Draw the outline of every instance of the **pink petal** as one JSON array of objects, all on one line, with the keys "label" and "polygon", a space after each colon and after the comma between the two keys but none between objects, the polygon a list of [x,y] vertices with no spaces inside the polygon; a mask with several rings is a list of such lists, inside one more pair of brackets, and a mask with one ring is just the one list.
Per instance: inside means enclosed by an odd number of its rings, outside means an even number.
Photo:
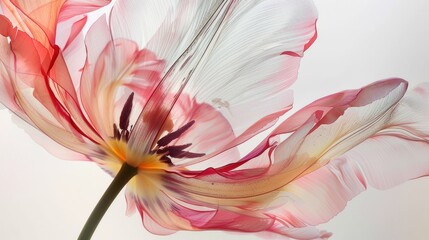
[{"label": "pink petal", "polygon": [[342,159],[338,159],[332,161],[325,166],[294,181],[285,186],[283,191],[278,199],[283,199],[284,204],[270,210],[269,212],[281,219],[288,218],[293,220],[289,223],[298,228],[309,226],[314,226],[326,222],[343,210],[347,202],[358,194],[366,189],[366,184],[363,180],[362,174],[357,166],[350,164]]},{"label": "pink petal", "polygon": [[94,11],[105,6],[106,6],[111,3],[111,0],[63,0],[64,4],[62,6],[61,11],[58,18],[58,21],[61,22],[65,21],[73,17]]},{"label": "pink petal", "polygon": [[[286,186],[287,194],[293,201],[289,204],[273,210],[273,214],[281,215],[285,214],[295,216],[300,226],[321,224],[329,220],[337,214],[345,207],[347,202],[366,189],[368,185],[380,189],[386,189],[397,185],[409,180],[429,175],[429,163],[427,159],[429,152],[429,146],[426,139],[428,135],[427,118],[429,112],[427,106],[428,95],[426,94],[429,89],[427,84],[414,89],[414,93],[408,94],[396,107],[391,117],[390,124],[386,124],[381,131],[323,167],[302,177]],[[414,139],[410,138],[412,131],[420,135],[414,135]],[[399,130],[405,127],[407,131]],[[411,111],[417,114],[410,114]]]},{"label": "pink petal", "polygon": [[[28,14],[29,12],[24,11],[30,9],[26,9],[20,8],[19,3],[14,1],[8,0],[0,0],[0,6],[3,14],[11,21],[13,26],[17,26],[17,30],[18,29],[28,34],[39,42],[46,47],[50,44],[50,40],[54,40],[49,38],[48,34],[52,34],[44,31],[46,29],[42,26],[39,26],[37,21],[34,21]],[[53,11],[54,15],[56,11],[55,3],[46,5],[45,11],[49,9]],[[29,6],[33,4],[29,2],[28,7],[32,8],[36,6],[31,7]],[[53,20],[55,21],[57,17],[53,16]],[[45,19],[49,14],[44,14]]]},{"label": "pink petal", "polygon": [[408,180],[428,175],[429,171],[429,163],[427,159],[429,148],[428,142],[429,138],[429,128],[427,124],[429,121],[429,108],[427,104],[429,99],[429,84],[425,83],[414,89],[414,91],[407,94],[396,107],[388,124],[386,124],[385,128],[373,137],[345,154],[344,157],[350,162],[359,166],[364,174],[366,181],[372,186],[382,189],[388,188],[399,184]]},{"label": "pink petal", "polygon": [[[394,107],[404,94],[407,87],[407,83],[399,79],[394,79],[374,83],[361,89],[353,100],[342,106],[336,106],[321,118],[309,135],[306,136],[299,149],[293,154],[293,158],[288,160],[282,156],[284,149],[290,149],[287,143],[281,143],[278,147],[278,154],[274,153],[275,161],[283,161],[283,159],[289,161],[289,168],[308,168],[306,172],[316,169],[330,160],[342,154],[384,128]],[[330,96],[335,98],[336,96]]]},{"label": "pink petal", "polygon": [[11,59],[12,53],[10,49],[7,37],[12,29],[12,25],[10,21],[4,16],[0,15],[0,34],[3,36],[0,36],[0,45],[1,49],[3,49],[0,53],[0,60],[2,64],[2,68],[0,72],[0,102],[4,104],[8,108],[12,111],[24,118],[25,116],[19,106],[15,101],[15,93],[13,88],[12,81],[11,77],[6,69],[3,69],[3,67],[8,67],[11,63]]},{"label": "pink petal", "polygon": [[324,239],[331,235],[311,227],[299,228],[295,228],[284,223],[279,223],[277,217],[273,214],[267,214],[255,208],[250,211],[246,210],[252,206],[243,206],[238,208],[221,204],[204,204],[198,200],[190,197],[187,192],[181,192],[180,187],[176,188],[174,184],[170,184],[170,178],[164,173],[159,173],[160,178],[145,175],[143,173],[135,178],[127,190],[127,201],[130,207],[135,207],[140,211],[144,225],[150,232],[161,235],[170,234],[178,230],[225,230],[247,232],[252,232],[269,231],[284,235],[295,239]]},{"label": "pink petal", "polygon": [[[32,24],[26,18],[35,23],[46,35],[51,43],[55,42],[57,23],[71,18],[97,9],[108,4],[111,1],[99,0],[82,1],[80,0],[35,0],[31,1],[21,0],[9,0],[21,13],[22,11],[21,17],[28,26],[30,31],[34,34],[39,30]],[[12,7],[8,0],[3,0],[2,3],[12,9]],[[20,18],[15,20],[20,21]],[[36,34],[40,36],[40,33]]]},{"label": "pink petal", "polygon": [[[182,94],[172,111],[170,116],[176,129],[177,128],[182,126],[193,120],[196,123],[188,130],[172,143],[172,145],[181,145],[191,143],[192,145],[185,150],[196,153],[203,153],[207,155],[218,151],[224,149],[225,145],[235,139],[234,134],[229,123],[220,112],[216,111],[213,107],[207,104],[199,104],[194,99],[190,99],[188,95]],[[204,169],[207,167],[219,167],[229,163],[228,160],[235,160],[239,158],[238,150],[234,148],[234,151],[230,151],[212,158],[199,165],[192,166],[193,169]],[[194,159],[185,158],[183,159],[173,159],[173,163],[179,168]]]},{"label": "pink petal", "polygon": [[[33,74],[39,77],[33,78],[30,74],[29,76],[21,75],[20,80],[26,85],[34,89],[34,96],[52,115],[59,124],[75,130],[86,137],[94,141],[101,142],[98,134],[94,132],[90,124],[86,120],[84,115],[80,109],[75,88],[59,49],[38,40],[45,41],[43,32],[37,32],[37,38],[32,38],[26,33],[16,29],[11,30],[9,24],[7,33],[10,38],[10,45],[13,55],[9,53],[9,56],[5,56],[4,64],[10,68],[19,68],[21,73]],[[15,84],[12,88],[22,87]],[[30,5],[26,6],[31,8],[36,6]],[[11,73],[9,78],[15,78]],[[15,79],[9,79],[9,83]],[[36,34],[33,30],[32,34]],[[11,88],[11,86],[5,88]]]},{"label": "pink petal", "polygon": [[[56,44],[62,49],[62,53],[63,57],[68,69],[73,85],[77,92],[80,85],[80,83],[82,72],[82,68],[85,64],[86,56],[86,51],[85,46],[83,43],[83,32],[82,30],[87,20],[86,16],[79,19],[75,22],[73,21],[69,21],[63,22],[58,24],[57,31],[57,35]],[[71,23],[71,26],[67,25]]]},{"label": "pink petal", "polygon": [[[131,91],[137,94],[139,103],[144,104],[156,85],[159,81],[159,73],[164,67],[163,62],[157,59],[154,54],[146,50],[139,50],[134,42],[123,39],[112,40],[104,15],[91,27],[86,37],[87,57],[81,80],[81,91],[82,105],[86,109],[89,118],[97,130],[107,136],[113,135],[113,124],[117,121],[123,106],[124,100],[122,96],[128,97]],[[136,116],[141,110],[141,106],[137,106],[133,108],[131,123],[135,122]],[[95,100],[93,96],[99,96]]]},{"label": "pink petal", "polygon": [[366,189],[368,185],[380,189],[390,188],[408,180],[429,175],[429,163],[427,159],[429,148],[427,141],[429,131],[427,127],[429,109],[426,104],[428,99],[429,85],[423,84],[407,95],[395,106],[386,123],[380,130],[358,145],[353,147],[343,155],[333,160],[325,166],[306,175],[288,184],[284,189],[282,197],[288,200],[286,204],[269,211],[282,219],[286,216],[295,216],[294,224],[298,227],[321,224],[329,220],[344,209],[348,201]]},{"label": "pink petal", "polygon": [[[7,99],[6,105],[12,106],[11,110],[17,107],[18,114],[38,128],[47,135],[63,146],[83,154],[91,156],[99,156],[98,150],[96,146],[86,141],[94,136],[85,134],[76,124],[81,124],[86,128],[90,127],[82,119],[65,113],[62,107],[67,108],[71,103],[72,109],[79,111],[74,103],[73,99],[65,100],[60,97],[72,98],[59,84],[55,88],[51,88],[56,82],[50,82],[46,73],[49,69],[52,59],[50,58],[49,51],[42,46],[39,42],[31,38],[24,32],[15,29],[10,31],[10,46],[5,45],[1,59],[3,67],[2,75],[7,77],[1,80],[5,86],[9,86],[8,93],[10,99]],[[79,117],[81,113],[77,113],[71,111],[71,113]],[[83,128],[88,134],[92,133],[90,130]],[[60,103],[58,99],[66,101]],[[14,101],[16,104],[9,104]],[[67,104],[63,106],[60,104]]]},{"label": "pink petal", "polygon": [[81,33],[82,35],[82,31],[87,21],[87,16],[82,16],[84,17],[78,18],[76,20],[59,23],[57,26],[57,31],[58,33],[55,40],[55,43],[60,46],[61,49],[66,50],[76,39]]}]

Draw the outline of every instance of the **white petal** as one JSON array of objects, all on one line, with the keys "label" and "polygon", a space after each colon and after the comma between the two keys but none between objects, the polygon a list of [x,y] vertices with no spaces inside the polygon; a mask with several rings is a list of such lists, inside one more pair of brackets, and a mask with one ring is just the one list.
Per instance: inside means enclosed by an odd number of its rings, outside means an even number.
[{"label": "white petal", "polygon": [[[158,109],[164,109],[156,117],[157,121],[163,121],[174,103],[175,99],[165,100],[168,92],[179,94],[183,91],[200,101],[219,107],[226,107],[225,111],[235,110],[227,118],[240,118],[241,109],[237,110],[236,106],[249,106],[253,104],[256,109],[263,109],[278,112],[288,108],[291,103],[289,99],[273,108],[268,101],[259,101],[269,96],[279,94],[295,80],[299,63],[299,56],[305,50],[306,46],[315,35],[315,24],[316,15],[313,4],[309,1],[300,1],[292,0],[282,1],[269,0],[265,1],[249,1],[231,2],[225,1],[204,27],[202,35],[198,35],[196,39],[187,49],[168,72],[164,80],[153,95],[137,123],[129,142],[136,151],[148,151],[142,146],[151,146],[162,124],[143,122],[143,116]],[[249,116],[243,127],[233,126],[236,130],[236,134],[240,134],[248,127],[262,117],[259,112]]]}]

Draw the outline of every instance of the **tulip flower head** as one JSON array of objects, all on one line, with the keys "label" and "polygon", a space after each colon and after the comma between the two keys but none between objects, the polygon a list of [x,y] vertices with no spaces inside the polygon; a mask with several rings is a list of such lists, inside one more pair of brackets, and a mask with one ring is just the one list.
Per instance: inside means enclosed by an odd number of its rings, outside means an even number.
[{"label": "tulip flower head", "polygon": [[[386,188],[427,174],[429,163],[423,158],[427,152],[429,109],[427,105],[429,87],[423,84],[406,96],[408,82],[396,78],[379,81],[357,90],[348,90],[319,99],[295,113],[271,130],[264,140],[252,150],[244,152],[239,148],[258,134],[272,127],[280,117],[291,109],[293,100],[290,86],[296,80],[300,59],[316,38],[317,11],[310,0],[202,1],[116,0],[107,11],[109,1],[47,0],[28,1],[2,0],[0,22],[1,65],[0,100],[10,110],[55,141],[58,145],[45,147],[58,155],[93,161],[114,178],[82,230],[79,239],[89,239],[104,213],[121,189],[126,186],[127,212],[138,211],[147,230],[155,234],[165,235],[181,230],[223,230],[243,232],[271,232],[295,239],[326,239],[332,234],[313,227],[329,220],[344,208],[345,204],[369,185],[379,188]],[[87,13],[101,8],[108,12],[97,19],[85,34],[82,30],[87,22]],[[402,166],[404,158],[408,158],[407,166],[385,168],[386,161]]]}]

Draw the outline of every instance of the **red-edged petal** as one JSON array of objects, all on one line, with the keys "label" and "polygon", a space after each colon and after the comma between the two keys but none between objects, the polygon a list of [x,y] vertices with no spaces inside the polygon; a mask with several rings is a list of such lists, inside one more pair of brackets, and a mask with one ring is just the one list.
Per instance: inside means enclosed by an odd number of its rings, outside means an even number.
[{"label": "red-edged petal", "polygon": [[[86,37],[87,57],[80,85],[82,104],[95,128],[106,137],[113,136],[113,124],[119,122],[119,117],[127,97],[129,96],[130,92],[135,92],[136,96],[135,105],[132,110],[130,123],[134,124],[138,114],[149,97],[160,77],[160,72],[164,67],[164,63],[158,59],[154,54],[147,50],[139,50],[135,42],[124,39],[117,39],[114,41],[111,37],[109,29],[104,15],[93,24]],[[94,96],[98,96],[94,100]]]},{"label": "red-edged petal", "polygon": [[[293,133],[276,147],[271,147],[245,160],[216,169],[210,168],[202,172],[190,171],[163,173],[159,187],[170,203],[158,208],[143,204],[141,211],[147,212],[163,229],[223,229],[243,231],[270,231],[301,239],[327,238],[330,234],[309,228],[309,226],[325,221],[342,209],[343,201],[347,201],[357,193],[340,190],[336,195],[339,203],[329,208],[324,213],[315,212],[304,219],[307,212],[303,210],[307,204],[316,201],[314,195],[324,190],[325,183],[336,189],[343,186],[338,180],[338,175],[327,170],[323,165],[349,151],[370,137],[382,131],[394,117],[395,110],[406,89],[407,84],[402,80],[395,79],[377,82],[358,90],[342,92],[326,97],[311,104],[286,121],[294,124],[281,126],[271,138],[283,131]],[[360,191],[362,190],[362,181],[356,177],[343,178],[345,182]],[[173,221],[165,220],[172,212],[183,222],[191,225],[174,225]],[[354,168],[341,168],[342,172],[346,171],[356,172]],[[225,217],[241,221],[219,221]],[[168,211],[163,218],[156,218],[163,211]],[[322,199],[315,206],[323,206],[326,200]],[[138,199],[146,199],[147,194],[141,194]],[[304,201],[299,201],[300,196],[305,197]],[[312,183],[322,181],[318,186]],[[204,205],[205,209],[195,207]],[[319,139],[323,144],[314,142]],[[311,190],[306,192],[305,187]],[[334,161],[330,166],[339,161]],[[151,211],[157,212],[151,215]],[[300,122],[306,118],[305,122]]]},{"label": "red-edged petal", "polygon": [[[51,80],[47,74],[47,72],[54,64],[49,51],[40,43],[36,40],[31,38],[25,33],[15,28],[9,31],[9,39],[2,38],[4,50],[1,55],[2,69],[2,83],[7,87],[8,97],[5,104],[9,107],[25,120],[34,125],[57,142],[64,146],[77,152],[91,156],[99,156],[96,145],[86,141],[92,138],[94,133],[87,128],[90,126],[83,122],[82,113],[68,112],[64,110],[69,106],[73,106],[73,110],[79,111],[78,105],[72,105],[75,103],[72,96],[57,82]],[[76,116],[71,116],[71,114],[76,114]],[[57,65],[54,69],[58,69]]]},{"label": "red-edged petal", "polygon": [[427,104],[429,95],[429,87],[427,83],[419,86],[405,96],[395,107],[389,117],[389,121],[375,134],[323,167],[302,177],[286,186],[287,195],[292,201],[285,205],[273,210],[272,213],[278,215],[292,215],[296,217],[296,222],[299,226],[314,225],[324,223],[336,215],[346,206],[347,202],[370,186],[380,189],[390,188],[409,180],[429,175],[429,162],[427,158],[429,151],[429,146],[428,142],[429,132],[428,124],[429,120],[429,109]]},{"label": "red-edged petal", "polygon": [[[29,30],[34,34],[39,35],[38,31],[42,30],[49,40],[52,45],[55,42],[56,32],[58,22],[67,20],[75,16],[83,14],[97,9],[110,3],[108,0],[91,0],[87,1],[77,0],[34,0],[30,1],[22,0],[2,0],[3,6],[7,7],[12,14],[11,17],[15,17],[17,22],[26,24]],[[30,21],[34,22],[37,26],[38,29]]]}]

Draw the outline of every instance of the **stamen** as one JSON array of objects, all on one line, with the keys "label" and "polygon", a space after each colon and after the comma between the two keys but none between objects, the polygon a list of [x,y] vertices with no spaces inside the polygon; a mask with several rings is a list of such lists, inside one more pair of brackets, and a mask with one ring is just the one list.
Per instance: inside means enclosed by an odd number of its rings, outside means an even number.
[{"label": "stamen", "polygon": [[205,155],[204,153],[195,153],[187,151],[179,151],[181,152],[173,153],[170,152],[169,156],[173,157],[174,158],[196,158],[201,157]]},{"label": "stamen", "polygon": [[164,156],[159,160],[161,161],[168,164],[169,166],[173,166],[174,165],[169,157],[165,156]]},{"label": "stamen", "polygon": [[124,106],[121,112],[120,119],[119,127],[123,130],[127,130],[129,125],[130,117],[131,112],[133,104],[133,99],[134,93],[131,93],[124,105]]},{"label": "stamen", "polygon": [[116,124],[114,122],[113,126],[114,130],[114,138],[116,139],[120,139],[120,135],[121,135],[119,130]]},{"label": "stamen", "polygon": [[156,153],[161,155],[164,154],[163,158],[169,156],[175,158],[196,158],[201,157],[205,155],[204,153],[195,153],[187,151],[184,151],[184,150],[192,145],[191,143],[188,144],[180,145],[163,147],[163,148],[157,150]]},{"label": "stamen", "polygon": [[161,147],[164,146],[168,145],[169,143],[178,138],[182,134],[190,128],[195,122],[195,120],[192,120],[180,128],[175,131],[170,133],[158,140],[157,145]]},{"label": "stamen", "polygon": [[161,154],[167,153],[170,152],[174,152],[181,151],[191,146],[192,145],[190,142],[189,144],[181,145],[172,146],[168,146],[158,150],[156,153]]},{"label": "stamen", "polygon": [[128,130],[124,130],[121,132],[120,139],[121,139],[126,142],[129,140],[129,132]]}]

